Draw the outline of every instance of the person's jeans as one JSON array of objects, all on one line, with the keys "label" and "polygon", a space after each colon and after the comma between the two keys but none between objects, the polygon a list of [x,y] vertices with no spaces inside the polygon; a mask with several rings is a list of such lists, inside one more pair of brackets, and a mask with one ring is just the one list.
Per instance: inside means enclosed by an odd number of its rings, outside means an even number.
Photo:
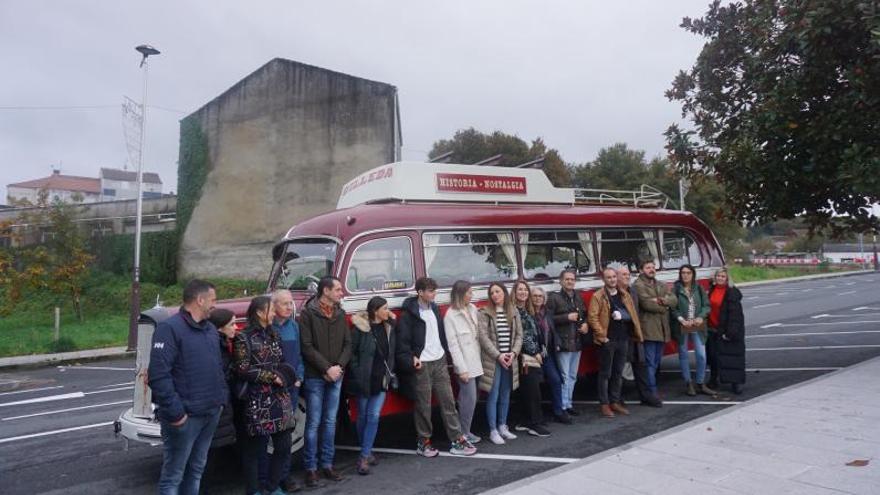
[{"label": "person's jeans", "polygon": [[706,354],[706,348],[704,343],[697,332],[683,333],[682,332],[678,346],[679,362],[683,379],[687,383],[691,382],[688,346],[688,341],[693,342],[696,360],[696,382],[698,385],[704,383],[707,359]]},{"label": "person's jeans", "polygon": [[[269,462],[268,451],[263,451],[259,464],[260,480],[261,484],[265,486],[267,485],[269,470]],[[290,392],[292,407],[295,416],[299,408],[299,399],[301,387],[291,387]],[[288,477],[293,468],[292,457],[291,455],[291,462],[287,462],[280,478],[284,482]]]},{"label": "person's jeans", "polygon": [[544,360],[542,369],[551,399],[553,412],[554,415],[561,415],[563,411],[562,393],[563,381],[559,369],[556,356],[553,354],[548,354]]},{"label": "person's jeans", "polygon": [[370,455],[378,430],[381,410],[385,400],[386,393],[383,391],[368,397],[358,397],[358,404],[357,432],[361,448],[361,457],[367,457]]},{"label": "person's jeans", "polygon": [[267,447],[270,436],[246,437],[243,442],[242,461],[248,495],[260,493],[261,485],[265,487],[268,492],[274,491],[279,487],[279,483],[284,479],[283,474],[288,471],[291,458],[290,452],[292,439],[290,429],[270,435],[273,445],[273,452],[270,458],[267,458],[268,464],[268,474],[265,481],[260,480],[259,471],[260,460],[267,456]]},{"label": "person's jeans", "polygon": [[320,467],[329,468],[333,466],[335,451],[334,439],[337,415],[342,381],[328,382],[321,378],[305,378],[304,389],[307,407],[306,424],[304,439],[303,462],[305,470],[312,471],[318,468],[319,429],[321,434],[320,449]]},{"label": "person's jeans", "polygon": [[479,377],[470,377],[467,383],[462,383],[459,381],[458,401],[459,411],[459,423],[463,434],[471,433],[471,429],[473,417],[478,396],[477,389],[477,384]]},{"label": "person's jeans", "polygon": [[577,373],[581,356],[581,351],[575,352],[557,352],[557,358],[560,374],[562,378],[562,403],[563,409],[567,410],[572,408],[572,399],[575,386],[577,379]]},{"label": "person's jeans", "polygon": [[662,359],[665,343],[660,341],[649,341],[645,340],[644,344],[648,383],[650,392],[656,397],[657,395],[657,389],[656,376]]},{"label": "person's jeans", "polygon": [[635,380],[637,392],[641,401],[652,401],[656,398],[650,389],[645,355],[644,344],[640,342],[634,342],[629,347],[629,360],[631,364]]},{"label": "person's jeans", "polygon": [[207,460],[208,451],[221,414],[221,409],[219,406],[215,412],[203,415],[189,416],[182,426],[173,426],[163,420],[160,425],[160,430],[163,443],[163,460],[158,488],[160,495],[198,495],[200,482]]},{"label": "person's jeans", "polygon": [[[486,405],[486,410],[488,423],[490,430],[496,430],[501,426],[506,426],[508,417],[510,401],[510,396],[512,388],[512,370],[509,368],[504,368],[500,363],[496,363],[496,367],[493,379],[493,383],[488,395]],[[515,362],[512,366],[516,366]]]},{"label": "person's jeans", "polygon": [[621,393],[622,387],[622,374],[626,362],[629,342],[626,340],[610,340],[599,347],[599,371],[597,377],[597,393],[600,404],[605,405],[612,403],[618,403],[622,401]]}]

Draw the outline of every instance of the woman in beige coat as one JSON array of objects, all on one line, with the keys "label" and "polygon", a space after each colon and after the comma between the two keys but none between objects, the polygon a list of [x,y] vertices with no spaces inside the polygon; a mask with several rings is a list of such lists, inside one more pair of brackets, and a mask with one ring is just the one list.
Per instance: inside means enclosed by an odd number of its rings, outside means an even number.
[{"label": "woman in beige coat", "polygon": [[471,283],[459,279],[453,284],[451,292],[451,304],[444,318],[444,325],[449,353],[452,359],[454,370],[460,382],[457,400],[459,405],[459,415],[461,430],[471,444],[476,444],[482,439],[470,431],[477,398],[477,378],[483,375],[483,370],[478,339],[478,309],[471,303],[472,295]]},{"label": "woman in beige coat", "polygon": [[492,283],[488,289],[488,304],[480,311],[479,324],[479,338],[484,375],[479,384],[480,389],[488,392],[486,408],[491,441],[496,444],[504,444],[506,440],[516,439],[516,435],[510,432],[507,422],[511,394],[518,386],[517,357],[521,350],[523,338],[521,319],[506,288],[501,283]]}]

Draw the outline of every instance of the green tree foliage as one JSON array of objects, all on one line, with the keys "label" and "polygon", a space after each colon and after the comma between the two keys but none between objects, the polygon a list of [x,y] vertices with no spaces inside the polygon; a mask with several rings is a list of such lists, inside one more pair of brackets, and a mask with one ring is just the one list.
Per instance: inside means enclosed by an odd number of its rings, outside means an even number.
[{"label": "green tree foliage", "polygon": [[[575,187],[598,189],[637,189],[644,184],[649,185],[663,192],[675,201],[677,207],[678,197],[678,173],[666,159],[657,158],[646,162],[644,151],[631,149],[624,143],[618,143],[609,147],[601,149],[594,161],[573,168],[573,183]],[[710,176],[695,177],[686,196],[686,207],[712,229],[729,259],[742,256],[744,252],[741,240],[745,234],[743,227],[726,215],[724,209],[724,192],[722,186]]]},{"label": "green tree foliage", "polygon": [[485,134],[471,127],[457,131],[451,139],[442,139],[435,142],[429,154],[432,159],[449,152],[453,152],[453,158],[456,163],[462,163],[466,164],[475,163],[497,155],[502,155],[500,166],[513,166],[544,157],[544,171],[553,184],[560,187],[569,185],[571,180],[568,168],[558,151],[547,147],[541,138],[536,138],[530,145],[516,135],[506,134],[500,131],[496,131],[490,134]]},{"label": "green tree foliage", "polygon": [[803,215],[813,231],[829,227],[834,235],[880,229],[880,219],[870,216],[870,204],[880,201],[880,4],[875,0],[740,0],[729,3],[715,0],[702,19],[684,18],[681,27],[708,40],[691,70],[677,74],[666,97],[682,104],[682,115],[693,122],[693,131],[672,124],[666,132],[667,148],[677,169],[688,175],[713,175],[724,186],[728,213],[753,223]]}]

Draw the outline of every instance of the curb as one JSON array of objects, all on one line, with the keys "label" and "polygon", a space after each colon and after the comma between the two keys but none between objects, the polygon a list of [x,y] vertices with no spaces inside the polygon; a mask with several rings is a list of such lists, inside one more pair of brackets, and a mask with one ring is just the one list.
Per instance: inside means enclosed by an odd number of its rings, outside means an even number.
[{"label": "curb", "polygon": [[736,283],[736,287],[747,287],[765,285],[776,283],[802,281],[829,278],[834,278],[866,274],[879,273],[873,270],[858,270],[856,271],[849,271],[821,274],[793,277],[773,279],[740,283]]},{"label": "curb", "polygon": [[43,366],[49,364],[59,364],[72,361],[94,360],[117,357],[126,357],[135,355],[135,351],[127,351],[127,347],[112,347],[110,348],[104,348],[49,354],[40,354],[8,357],[0,358],[0,369],[9,368]]}]

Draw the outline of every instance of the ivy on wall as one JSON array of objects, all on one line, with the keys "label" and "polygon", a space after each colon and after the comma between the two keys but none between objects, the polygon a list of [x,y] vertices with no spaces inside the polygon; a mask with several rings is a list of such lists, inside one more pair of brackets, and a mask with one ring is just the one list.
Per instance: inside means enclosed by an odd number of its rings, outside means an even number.
[{"label": "ivy on wall", "polygon": [[197,119],[191,116],[181,120],[180,143],[180,150],[178,170],[177,228],[179,241],[182,238],[197,203],[201,196],[208,170],[208,142]]}]

